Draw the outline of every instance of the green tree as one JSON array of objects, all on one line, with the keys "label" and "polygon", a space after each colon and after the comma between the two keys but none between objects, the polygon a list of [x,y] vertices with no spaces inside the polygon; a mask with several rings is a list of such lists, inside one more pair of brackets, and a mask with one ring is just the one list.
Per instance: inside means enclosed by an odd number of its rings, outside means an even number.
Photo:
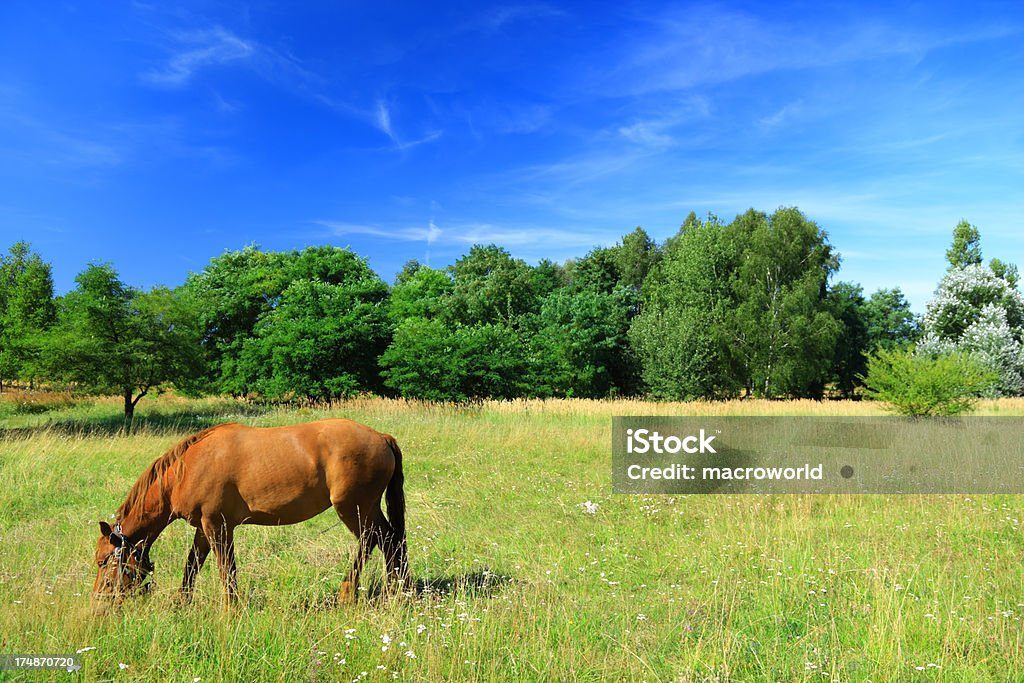
[{"label": "green tree", "polygon": [[1007,281],[980,264],[948,271],[940,283],[934,298],[928,302],[922,326],[924,333],[918,345],[918,352],[930,355],[954,353],[969,354],[997,374],[997,378],[991,387],[991,395],[1024,395],[1024,296]]},{"label": "green tree", "polygon": [[572,262],[569,267],[569,286],[576,291],[586,290],[594,291],[611,294],[622,280],[621,263],[615,250],[611,248],[599,247],[594,249],[585,256]]},{"label": "green tree", "polygon": [[454,289],[452,278],[449,272],[432,268],[414,262],[407,265],[399,275],[391,291],[390,314],[394,320],[399,321],[413,317],[436,319],[443,315],[450,304],[450,298]]},{"label": "green tree", "polygon": [[766,398],[784,395],[803,397],[820,397],[829,374],[836,341],[841,329],[827,302],[827,286],[830,276],[838,267],[838,259],[828,243],[826,233],[795,208],[780,208],[770,216],[751,210],[735,219],[724,229],[733,245],[737,267],[732,279],[732,292],[736,306],[731,315],[730,344],[740,365],[748,393],[756,393]]},{"label": "green tree", "polygon": [[1019,272],[1017,266],[1011,263],[1006,263],[997,258],[992,258],[990,262],[989,268],[996,276],[1006,281],[1011,288],[1017,288],[1019,281]]},{"label": "green tree", "polygon": [[643,228],[637,226],[632,232],[623,237],[621,244],[614,249],[619,275],[619,284],[632,288],[636,292],[640,292],[647,275],[660,257],[660,252],[656,244]]},{"label": "green tree", "polygon": [[973,265],[980,265],[982,261],[980,242],[980,235],[978,229],[965,220],[961,220],[954,229],[952,244],[945,254],[952,270]]},{"label": "green tree", "polygon": [[484,246],[474,245],[468,254],[459,259],[450,268],[454,282],[448,321],[469,325],[481,323],[508,323],[518,316],[537,312],[543,292],[539,292],[530,267],[522,259],[515,259],[503,248],[493,245]]},{"label": "green tree", "polygon": [[53,324],[56,316],[51,266],[43,261],[39,254],[32,251],[31,246],[22,240],[11,247],[7,255],[0,257],[0,392],[5,379],[30,378],[37,371],[43,333]]},{"label": "green tree", "polygon": [[867,332],[866,350],[870,351],[879,347],[887,349],[904,348],[915,342],[919,333],[917,322],[911,310],[910,305],[899,288],[880,289],[873,293],[864,304],[863,309]]},{"label": "green tree", "polygon": [[852,396],[861,376],[866,372],[866,354],[870,343],[866,310],[867,306],[861,287],[852,283],[840,282],[829,290],[829,297],[834,315],[841,325],[841,332],[837,339],[832,363],[836,388],[846,398]]},{"label": "green tree", "polygon": [[299,279],[292,282],[283,292],[277,305],[261,317],[254,330],[255,336],[244,343],[241,359],[243,373],[263,395],[274,398],[298,397],[329,401],[380,388],[377,360],[389,342],[390,324],[387,312],[388,287],[360,260],[349,265],[359,271],[358,279],[351,273],[336,273],[329,278],[345,284],[331,284],[319,279]]},{"label": "green tree", "polygon": [[567,286],[569,281],[569,275],[566,268],[547,259],[542,259],[536,266],[532,267],[530,273],[531,289],[540,300],[554,292]]},{"label": "green tree", "polygon": [[381,374],[385,385],[403,397],[434,401],[463,401],[468,398],[463,392],[465,368],[461,366],[454,352],[455,342],[453,333],[442,320],[412,316],[402,320],[395,329],[391,344],[380,358]]},{"label": "green tree", "polygon": [[198,375],[202,368],[195,306],[186,293],[159,287],[143,292],[124,284],[110,264],[89,265],[76,279],[77,287],[62,298],[56,324],[49,331],[44,352],[46,364],[52,376],[74,384],[77,389],[99,394],[115,394],[123,397],[125,427],[130,430],[136,405],[144,397],[170,383],[186,382]]},{"label": "green tree", "polygon": [[[213,259],[202,272],[190,274],[185,286],[200,304],[204,351],[209,369],[205,382],[209,390],[241,396],[257,390],[257,383],[265,390],[272,372],[261,364],[267,358],[258,351],[262,344],[252,341],[267,334],[268,324],[264,324],[258,333],[257,326],[281,304],[285,291],[295,282],[306,281],[347,288],[359,288],[369,272],[364,260],[349,250],[330,246],[309,247],[301,251],[279,252],[264,252],[253,244],[239,251],[227,252]],[[303,301],[312,302],[313,298],[304,296]],[[273,317],[279,322],[283,317],[279,314]],[[288,310],[296,313],[294,303]]]},{"label": "green tree", "polygon": [[598,398],[620,393],[629,393],[636,385],[636,371],[628,336],[630,314],[636,295],[631,289],[620,287],[610,294],[592,290],[573,291],[562,289],[552,293],[544,301],[538,319],[538,330],[530,339],[535,361],[534,378],[530,383],[532,392],[542,395]]},{"label": "green tree", "polygon": [[704,222],[691,213],[681,227],[679,233],[665,244],[661,258],[644,281],[641,311],[632,321],[629,336],[640,362],[643,381],[650,395],[657,398],[684,400],[732,396],[740,385],[729,347],[729,338],[725,333],[734,304],[730,283],[735,269],[734,244],[727,240],[722,224],[712,215]]},{"label": "green tree", "polygon": [[403,397],[437,401],[464,401],[483,398],[509,399],[527,393],[528,361],[523,340],[518,331],[503,323],[483,323],[470,326],[448,326],[444,321],[413,317],[402,321],[395,330],[392,343],[380,358],[384,383]]},{"label": "green tree", "polygon": [[242,396],[250,391],[255,377],[252,372],[246,372],[241,363],[243,347],[247,339],[252,338],[258,320],[275,306],[290,281],[285,254],[261,251],[256,245],[250,245],[241,250],[227,252],[215,258],[199,273],[191,273],[186,281],[185,287],[198,303],[203,349],[208,370],[204,379],[208,389],[215,392]]}]

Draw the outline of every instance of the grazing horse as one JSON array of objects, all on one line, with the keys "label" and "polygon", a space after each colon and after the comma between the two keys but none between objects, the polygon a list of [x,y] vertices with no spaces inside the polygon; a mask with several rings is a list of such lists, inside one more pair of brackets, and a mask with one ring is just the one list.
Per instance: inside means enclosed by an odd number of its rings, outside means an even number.
[{"label": "grazing horse", "polygon": [[[159,535],[173,520],[184,519],[197,529],[186,563],[181,590],[184,599],[190,597],[197,574],[211,549],[215,555],[228,604],[238,600],[233,534],[240,524],[281,525],[300,523],[332,507],[359,541],[356,558],[338,596],[343,600],[355,600],[361,568],[378,543],[382,547],[389,579],[409,585],[401,450],[393,437],[351,420],[333,419],[295,425],[260,429],[236,424],[222,424],[189,436],[152,463],[134,484],[116,514],[115,526],[101,521],[95,559],[98,569],[94,597],[120,596],[144,590],[154,567],[148,552]],[[386,498],[389,520],[380,509],[382,495]]]}]

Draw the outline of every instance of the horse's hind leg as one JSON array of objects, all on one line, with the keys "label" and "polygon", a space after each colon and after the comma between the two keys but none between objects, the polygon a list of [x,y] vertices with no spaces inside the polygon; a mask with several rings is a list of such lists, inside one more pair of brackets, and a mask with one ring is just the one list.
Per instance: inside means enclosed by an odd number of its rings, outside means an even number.
[{"label": "horse's hind leg", "polygon": [[186,561],[181,589],[181,598],[186,601],[191,598],[197,574],[201,569],[211,549],[210,543],[201,528],[197,526],[194,539]]},{"label": "horse's hind leg", "polygon": [[394,582],[400,590],[405,591],[411,590],[412,586],[409,572],[407,544],[405,539],[388,524],[382,531],[381,549],[384,555],[388,583]]},{"label": "horse's hind leg", "polygon": [[237,602],[237,569],[235,561],[233,539],[233,527],[226,524],[219,524],[205,517],[202,522],[202,529],[215,554],[219,570],[225,589],[225,605],[229,606]]},{"label": "horse's hind leg", "polygon": [[344,602],[356,602],[358,595],[358,588],[360,573],[365,563],[381,539],[381,522],[387,523],[378,507],[374,517],[368,522],[359,520],[358,515],[355,520],[339,506],[335,506],[337,512],[341,519],[357,537],[359,541],[355,559],[346,579],[342,584],[339,591],[339,601]]}]

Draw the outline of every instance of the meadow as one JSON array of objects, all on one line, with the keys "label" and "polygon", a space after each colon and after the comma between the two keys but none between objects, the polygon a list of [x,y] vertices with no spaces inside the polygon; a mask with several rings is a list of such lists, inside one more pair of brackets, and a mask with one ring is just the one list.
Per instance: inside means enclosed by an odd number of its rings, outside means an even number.
[{"label": "meadow", "polygon": [[[84,669],[79,674],[0,672],[9,680],[194,681],[534,681],[1024,681],[1024,546],[1021,496],[696,496],[628,496],[611,494],[611,417],[632,414],[881,414],[879,405],[866,402],[756,401],[693,404],[570,400],[490,402],[462,407],[364,398],[322,408],[271,408],[223,399],[189,400],[169,395],[141,402],[133,435],[118,434],[120,405],[114,400],[57,400],[41,407],[7,393],[0,401],[0,653],[81,653]],[[180,438],[209,424],[232,421],[271,426],[328,417],[346,416],[396,436],[404,451],[411,568],[418,590],[400,598],[381,595],[379,553],[364,574],[364,595],[357,605],[339,605],[334,598],[354,552],[354,540],[330,511],[301,525],[277,528],[241,527],[236,537],[242,603],[230,612],[222,608],[220,580],[211,561],[201,574],[195,602],[182,608],[175,600],[192,531],[183,521],[170,526],[153,548],[157,589],[114,613],[96,617],[89,607],[98,519],[109,519],[142,469]],[[979,415],[1024,415],[1024,399],[981,403]]]}]

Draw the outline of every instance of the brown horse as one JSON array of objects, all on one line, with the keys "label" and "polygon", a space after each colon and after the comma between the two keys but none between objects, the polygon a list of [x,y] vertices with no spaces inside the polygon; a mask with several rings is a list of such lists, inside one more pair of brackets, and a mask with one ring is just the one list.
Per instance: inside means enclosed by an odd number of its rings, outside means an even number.
[{"label": "brown horse", "polygon": [[[238,598],[233,537],[235,527],[242,524],[281,525],[300,523],[333,506],[341,520],[360,541],[353,566],[339,593],[343,601],[356,599],[360,569],[377,544],[381,545],[390,579],[408,583],[405,514],[401,452],[394,438],[349,420],[333,419],[282,427],[257,428],[234,424],[222,424],[189,436],[151,464],[133,486],[117,513],[115,526],[101,521],[95,558],[98,568],[94,597],[119,596],[144,590],[153,568],[148,551],[161,532],[175,519],[184,519],[197,529],[185,566],[181,591],[186,600],[191,594],[195,579],[210,550],[214,552],[229,604]],[[390,522],[379,507],[385,492]]]}]

